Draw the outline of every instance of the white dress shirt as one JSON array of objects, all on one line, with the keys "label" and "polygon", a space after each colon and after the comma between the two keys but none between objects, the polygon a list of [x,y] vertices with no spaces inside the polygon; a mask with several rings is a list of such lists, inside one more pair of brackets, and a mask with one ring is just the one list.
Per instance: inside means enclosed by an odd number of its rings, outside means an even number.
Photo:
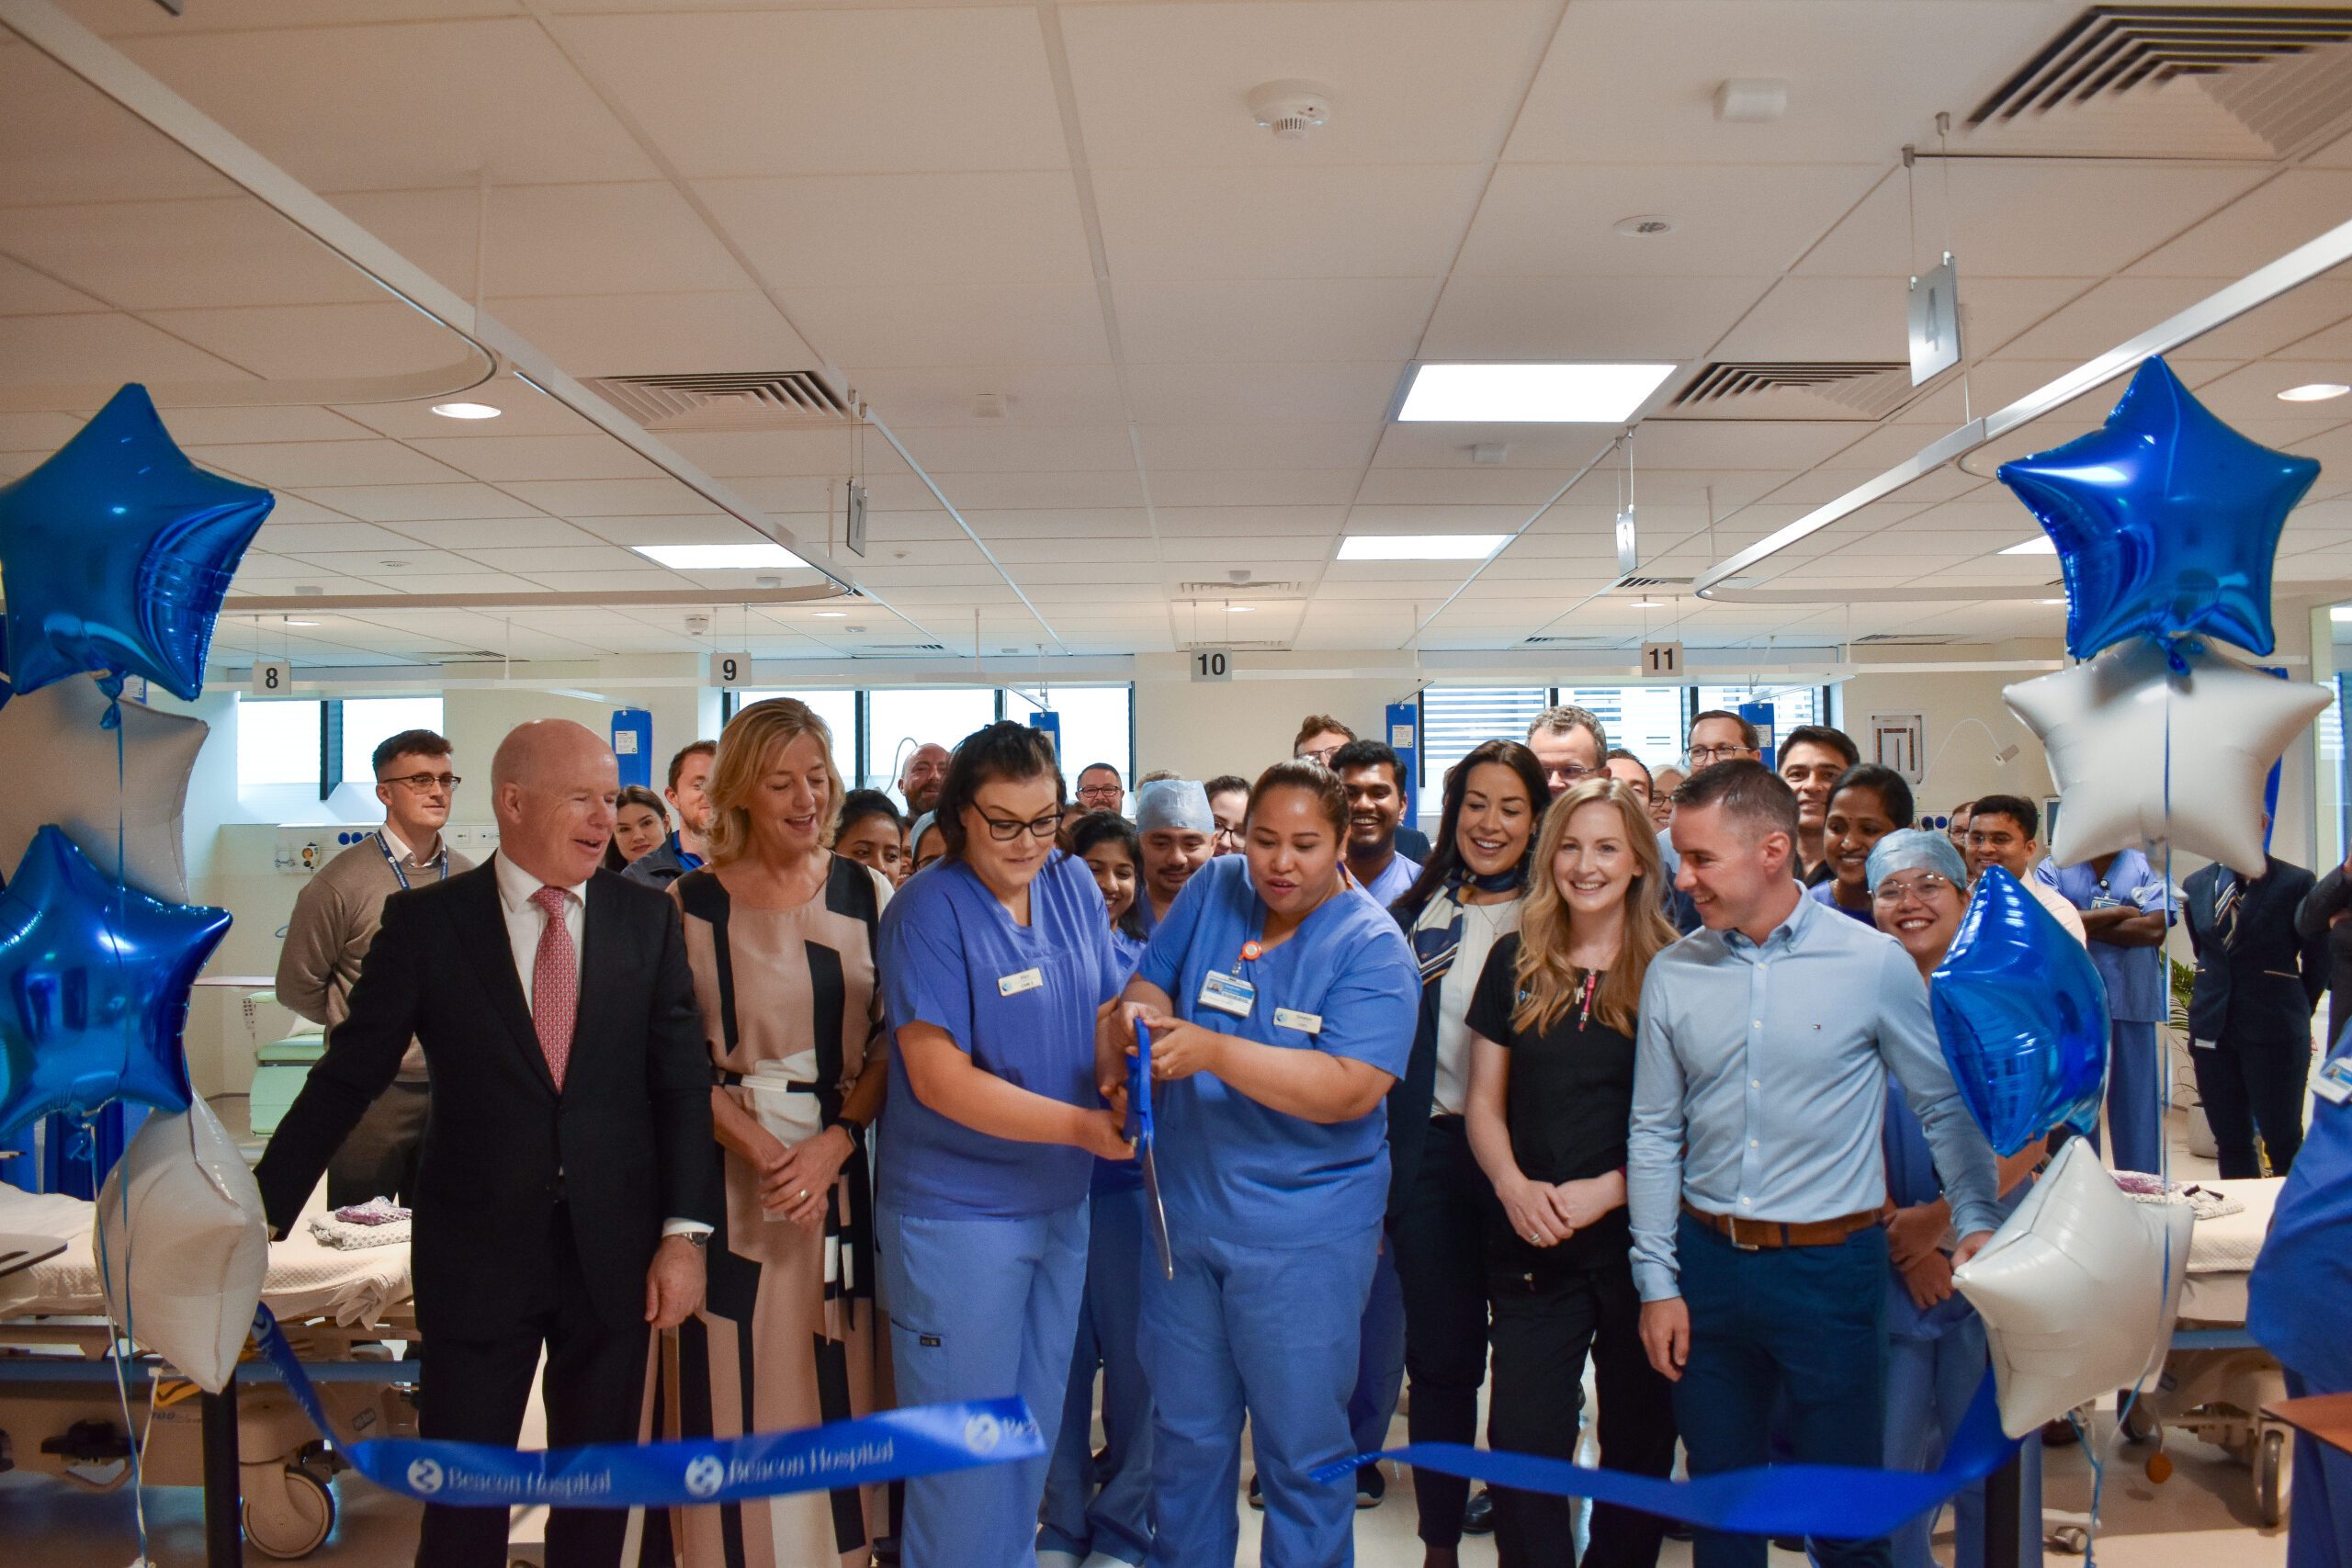
[{"label": "white dress shirt", "polygon": [[[531,898],[545,885],[501,852],[492,858],[496,884],[510,942],[510,948],[527,1011],[533,1008],[536,960],[548,916]],[[575,956],[575,986],[578,963],[584,951],[585,881],[565,887],[564,919]],[[681,1217],[665,1220],[662,1235],[698,1235],[711,1233],[712,1225]]]}]

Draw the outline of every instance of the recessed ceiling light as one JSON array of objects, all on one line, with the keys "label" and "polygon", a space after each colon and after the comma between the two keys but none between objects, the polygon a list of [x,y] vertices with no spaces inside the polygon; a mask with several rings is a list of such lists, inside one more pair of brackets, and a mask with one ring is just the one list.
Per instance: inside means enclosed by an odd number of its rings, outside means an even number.
[{"label": "recessed ceiling light", "polygon": [[771,542],[735,544],[647,544],[629,547],[638,553],[666,567],[681,570],[805,569],[807,563],[779,545]]},{"label": "recessed ceiling light", "polygon": [[431,405],[431,412],[443,417],[462,420],[483,420],[500,417],[503,411],[492,405],[468,401],[452,401]]},{"label": "recessed ceiling light", "polygon": [[1238,614],[1254,613],[1254,607],[1246,605],[1229,605],[1226,606],[1227,613]]},{"label": "recessed ceiling light", "polygon": [[283,618],[283,624],[288,626],[312,627],[319,626],[322,623],[313,619],[306,619],[288,616]]},{"label": "recessed ceiling light", "polygon": [[1644,599],[1633,602],[1630,607],[1640,608],[1655,608],[1665,607],[1665,602],[1649,599]]},{"label": "recessed ceiling light", "polygon": [[1465,534],[1458,535],[1353,535],[1343,536],[1338,557],[1342,561],[1371,561],[1483,559],[1503,546],[1510,536],[1499,534]]},{"label": "recessed ceiling light", "polygon": [[1418,367],[1398,419],[1404,422],[1566,423],[1614,423],[1631,415],[1675,367],[1669,364],[1430,364]]},{"label": "recessed ceiling light", "polygon": [[846,618],[847,612],[833,610],[824,610],[814,613],[820,618]]},{"label": "recessed ceiling light", "polygon": [[2278,400],[2295,402],[2327,400],[2352,393],[2352,386],[2338,383],[2316,382],[2290,388],[2276,394]]},{"label": "recessed ceiling light", "polygon": [[2038,603],[2042,605],[2063,605],[2068,602],[2063,597],[2040,599]]},{"label": "recessed ceiling light", "polygon": [[2036,536],[2002,549],[1998,553],[2005,556],[2018,556],[2046,554],[2054,555],[2056,551],[2055,542],[2045,535]]}]

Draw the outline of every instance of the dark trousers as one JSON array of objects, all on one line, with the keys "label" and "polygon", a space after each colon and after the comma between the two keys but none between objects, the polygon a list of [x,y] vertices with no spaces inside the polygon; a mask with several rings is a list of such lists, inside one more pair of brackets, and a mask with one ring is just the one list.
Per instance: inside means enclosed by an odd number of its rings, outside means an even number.
[{"label": "dark trousers", "polygon": [[2202,1106],[2215,1140],[2222,1179],[2258,1178],[2264,1174],[2256,1145],[2256,1128],[2273,1176],[2286,1176],[2301,1145],[2303,1103],[2312,1060],[2308,1041],[2236,1041],[2225,1039],[2212,1048],[2195,1048],[2190,1052]]},{"label": "dark trousers", "polygon": [[430,1089],[426,1081],[396,1080],[377,1098],[330,1161],[327,1173],[327,1201],[334,1209],[362,1203],[374,1197],[392,1198],[406,1205],[412,1194],[429,1108]]},{"label": "dark trousers", "polygon": [[[1758,1466],[1770,1461],[1776,1407],[1796,1461],[1876,1469],[1883,1463],[1884,1294],[1889,1256],[1884,1231],[1873,1225],[1834,1246],[1744,1251],[1685,1215],[1677,1229],[1679,1282],[1690,1320],[1690,1343],[1682,1378],[1673,1385],[1673,1405],[1693,1477]],[[1767,1540],[1701,1530],[1694,1545],[1693,1568],[1764,1568]],[[1892,1568],[1891,1544],[1883,1538],[1867,1541],[1812,1541],[1820,1568]]]},{"label": "dark trousers", "polygon": [[[1638,1336],[1640,1303],[1626,1259],[1602,1269],[1540,1273],[1490,1269],[1494,1378],[1489,1411],[1489,1441],[1494,1448],[1572,1461],[1578,1438],[1584,1365],[1589,1352],[1595,1362],[1601,1463],[1609,1469],[1662,1477],[1671,1472],[1677,1438],[1669,1385],[1650,1365]],[[1493,1487],[1498,1557],[1502,1568],[1577,1568],[1573,1499]],[[1637,1510],[1602,1503],[1594,1506],[1584,1568],[1655,1568],[1666,1521]]]},{"label": "dark trousers", "polygon": [[[477,1337],[433,1328],[430,1303],[421,1303],[425,1350],[421,1364],[419,1415],[422,1437],[514,1448],[519,1438],[533,1374],[544,1344],[548,1359],[543,1387],[548,1447],[637,1442],[650,1334],[646,1325],[609,1325],[590,1306],[565,1209],[558,1206],[555,1267],[537,1308],[505,1331]],[[507,1562],[508,1510],[503,1507],[426,1506],[415,1560],[418,1568],[503,1568]],[[628,1517],[627,1509],[555,1509],[549,1514],[546,1541],[546,1568],[610,1568],[618,1562]]]},{"label": "dark trousers", "polygon": [[[1470,1150],[1464,1118],[1440,1115],[1431,1120],[1415,1177],[1391,1228],[1406,1316],[1406,1365],[1410,1389],[1408,1432],[1411,1442],[1474,1443],[1476,1437],[1476,1401],[1487,1366],[1488,1310],[1485,1284],[1484,1225],[1493,1192]],[[1417,1470],[1415,1477],[1419,1540],[1433,1547],[1458,1546],[1470,1483],[1458,1477]]]}]

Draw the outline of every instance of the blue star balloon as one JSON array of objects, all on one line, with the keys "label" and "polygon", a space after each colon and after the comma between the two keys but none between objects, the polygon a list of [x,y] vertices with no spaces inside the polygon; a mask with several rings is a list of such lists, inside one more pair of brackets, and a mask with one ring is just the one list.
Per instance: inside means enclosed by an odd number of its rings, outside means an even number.
[{"label": "blue star balloon", "polygon": [[1931,1007],[1942,1049],[1967,1109],[2002,1156],[2015,1154],[2063,1122],[2086,1133],[2097,1124],[2106,1068],[2109,1028],[2103,982],[2083,945],[2005,870],[1989,866],[1980,878],[1951,947],[1930,980]]},{"label": "blue star balloon", "polygon": [[2208,634],[2263,655],[2276,643],[2270,607],[2274,558],[2286,519],[2321,471],[2317,460],[2270,450],[2239,434],[2199,404],[2162,361],[2146,359],[2102,428],[2056,448],[2004,464],[1997,475],[2023,502],[2055,544],[2068,593],[2067,648],[2084,660],[2129,637]]},{"label": "blue star balloon", "polygon": [[6,600],[6,673],[25,694],[83,671],[143,676],[187,701],[199,695],[215,619],[239,561],[274,504],[271,493],[196,468],[171,440],[142,386],[124,386],[79,434],[33,472],[0,488],[0,596]]},{"label": "blue star balloon", "polygon": [[164,903],[105,878],[58,828],[43,827],[0,897],[0,1138],[51,1111],[84,1119],[116,1098],[174,1112],[187,1110],[191,1094],[182,1041],[193,981],[232,923],[226,909]]}]

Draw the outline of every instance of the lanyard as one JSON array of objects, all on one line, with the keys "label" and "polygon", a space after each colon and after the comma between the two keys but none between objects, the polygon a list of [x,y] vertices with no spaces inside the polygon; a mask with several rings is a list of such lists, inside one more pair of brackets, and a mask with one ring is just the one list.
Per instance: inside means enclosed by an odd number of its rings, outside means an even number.
[{"label": "lanyard", "polygon": [[[381,854],[395,876],[402,891],[410,890],[410,880],[399,859],[391,852],[383,832],[380,829],[373,837]],[[447,845],[445,838],[441,842],[439,852],[434,863],[439,871],[438,880],[446,880],[447,875]]]}]

